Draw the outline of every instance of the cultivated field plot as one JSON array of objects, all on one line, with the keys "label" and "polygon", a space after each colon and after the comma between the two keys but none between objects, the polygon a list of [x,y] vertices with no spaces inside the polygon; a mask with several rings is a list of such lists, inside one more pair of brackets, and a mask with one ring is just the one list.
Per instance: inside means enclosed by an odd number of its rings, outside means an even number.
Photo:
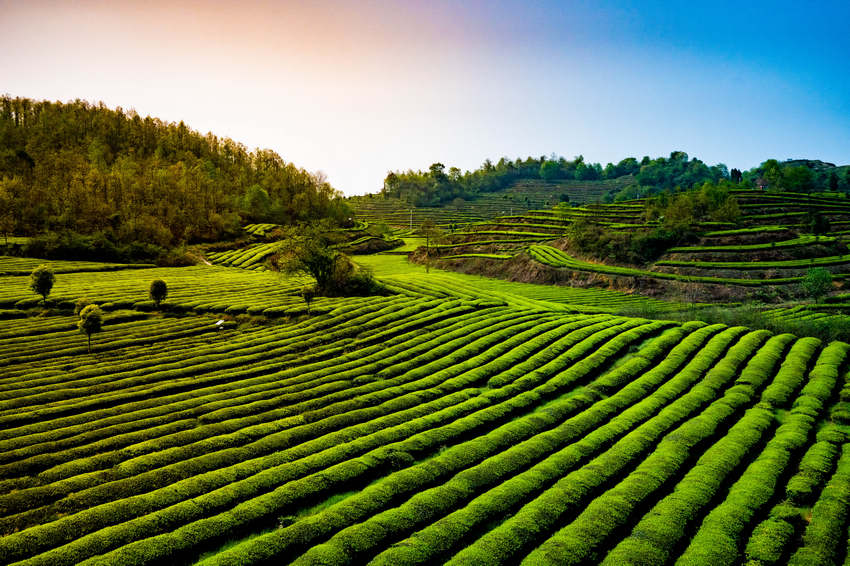
[{"label": "cultivated field plot", "polygon": [[[168,298],[163,304],[166,309],[205,312],[227,312],[233,314],[277,314],[291,307],[301,308],[304,304],[296,294],[308,279],[286,278],[274,273],[253,273],[247,270],[221,267],[198,266],[196,267],[137,269],[92,274],[86,273],[58,274],[49,299],[49,303],[70,306],[79,298],[85,297],[108,310],[119,308],[153,309],[153,302],[147,297],[151,280],[162,279],[168,286]],[[29,289],[29,276],[0,277],[0,309],[33,307],[42,300]]]},{"label": "cultivated field plot", "polygon": [[0,276],[21,275],[29,275],[37,267],[42,264],[50,266],[55,273],[111,271],[127,269],[138,269],[151,268],[153,264],[125,264],[79,261],[50,260],[4,256],[0,256]]},{"label": "cultivated field plot", "polygon": [[850,482],[848,344],[700,323],[676,323],[535,307],[545,303],[527,298],[529,306],[447,295],[414,294],[338,300],[326,312],[254,326],[213,329],[213,316],[133,316],[107,323],[92,356],[69,344],[69,350],[23,346],[21,337],[36,336],[48,345],[66,340],[68,317],[57,317],[55,330],[37,318],[2,322],[0,345],[0,563],[44,565],[191,564],[580,564],[831,564],[843,562],[847,550]]},{"label": "cultivated field plot", "polygon": [[[531,245],[528,250],[533,259],[546,265],[573,270],[627,276],[638,276],[681,281],[759,287],[759,286],[798,283],[804,279],[802,275],[766,278],[755,276],[749,279],[716,277],[708,276],[670,273],[596,263],[577,259],[556,248],[545,245]],[[699,262],[676,262],[672,261],[656,262],[657,266],[672,265],[702,267],[721,269],[725,267],[731,269],[756,270],[770,268],[792,267],[801,268],[820,265],[838,265],[846,266],[850,260],[850,256],[842,256],[811,260],[787,262],[760,263],[752,262],[713,263]],[[833,274],[834,279],[845,278],[846,273]]]},{"label": "cultivated field plot", "polygon": [[474,300],[484,300],[517,307],[590,313],[604,312],[616,314],[638,310],[660,313],[682,310],[686,305],[671,301],[665,301],[642,296],[603,289],[521,283],[434,269],[427,273],[423,266],[411,263],[397,256],[386,254],[357,257],[358,263],[372,270],[375,275],[394,292],[424,297],[458,297]]}]

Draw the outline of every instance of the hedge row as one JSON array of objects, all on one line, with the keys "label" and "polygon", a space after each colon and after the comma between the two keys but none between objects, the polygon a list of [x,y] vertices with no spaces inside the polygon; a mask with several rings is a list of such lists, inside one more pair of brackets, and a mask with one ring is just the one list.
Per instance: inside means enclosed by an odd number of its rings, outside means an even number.
[{"label": "hedge row", "polygon": [[[221,450],[235,442],[239,444],[304,423],[304,412],[312,409],[311,419],[316,420],[365,405],[389,394],[398,394],[399,388],[389,389],[390,393],[381,391],[417,378],[415,373],[401,381],[388,379],[393,375],[403,373],[408,366],[403,364],[392,372],[384,374],[385,379],[352,387],[349,381],[342,381],[342,393],[325,397],[320,402],[280,405],[286,396],[275,395],[260,412],[261,403],[247,403],[217,411],[208,411],[201,421],[208,424],[169,438],[158,439],[132,446],[132,458],[128,460],[124,451],[102,453],[87,460],[77,460],[58,466],[41,475],[43,479],[52,481],[73,476],[89,469],[105,468],[121,462],[121,467],[112,469],[106,477],[101,472],[91,477],[100,481],[139,474],[144,471],[176,462],[213,450]],[[496,343],[500,336],[498,330],[522,328],[518,323],[533,324],[527,317],[514,318],[510,320],[489,319],[489,327],[471,335],[462,327],[455,332],[445,334],[441,338],[454,339],[441,347],[432,343],[428,358],[421,361],[436,360],[429,364],[423,363],[420,370],[436,372],[452,364],[443,359],[448,354],[458,353],[462,355],[476,352]],[[72,480],[64,488],[54,483],[47,491],[54,490],[60,493],[66,490],[76,491],[83,488],[79,480]],[[457,347],[472,338],[480,338],[459,351]],[[290,373],[298,375],[301,368],[294,368]],[[321,374],[333,374],[332,370],[320,370]],[[33,494],[21,493],[24,498]],[[298,400],[290,395],[289,401]],[[465,338],[460,338],[459,333],[464,333]],[[215,437],[205,441],[211,434]],[[488,338],[491,333],[498,336]],[[398,361],[390,357],[389,362]]]},{"label": "hedge row", "polygon": [[[590,407],[555,428],[527,442],[532,446],[546,439],[558,451],[519,474],[513,476],[478,496],[465,506],[434,522],[378,555],[372,563],[379,565],[419,564],[446,556],[472,531],[508,513],[529,499],[534,497],[562,476],[565,470],[575,467],[579,461],[590,456],[591,452],[577,449],[571,443],[597,428],[601,428],[620,411],[642,399],[685,363],[694,352],[703,346],[706,340],[720,329],[719,325],[696,330],[702,325],[688,325],[669,330],[640,350],[648,356],[635,356],[587,386],[574,392],[565,402]],[[661,356],[661,363],[646,371]],[[516,450],[524,450],[526,446],[520,445]],[[599,399],[600,394],[611,395]],[[489,459],[481,465],[488,466]]]},{"label": "hedge row", "polygon": [[[792,283],[801,281],[803,277],[798,277],[746,279],[721,278],[717,277],[679,275],[675,274],[585,262],[569,256],[556,248],[540,245],[529,246],[529,253],[534,260],[555,267],[561,267],[576,270],[635,277],[646,277],[693,282],[750,286],[755,286]],[[694,267],[700,262],[685,262]]]},{"label": "hedge row", "polygon": [[[679,472],[697,447],[726,427],[735,414],[754,401],[758,392],[770,379],[787,346],[795,338],[789,334],[770,338],[749,361],[733,384],[718,401],[665,437],[651,454],[638,465],[623,481],[588,504],[573,522],[559,531],[527,557],[528,564],[575,564],[594,559],[601,546],[614,531],[629,524],[640,505],[658,491]],[[662,501],[660,514],[670,513],[662,517],[655,514],[660,508],[655,508],[646,530],[640,529],[639,539],[674,543],[684,535],[684,527],[719,488],[728,474],[735,469],[760,442],[763,434],[774,424],[772,411],[761,408],[752,408],[737,422],[733,424],[718,442],[709,447],[678,485],[667,506]],[[664,555],[650,556],[632,547],[629,557],[633,559],[663,562],[668,557]],[[619,558],[614,557],[610,563],[616,564]],[[650,531],[657,536],[650,538]]]},{"label": "hedge row", "polygon": [[725,500],[708,514],[692,541],[678,561],[682,564],[689,564],[695,561],[706,564],[731,564],[739,562],[745,542],[741,537],[756,515],[770,500],[783,473],[792,460],[809,442],[809,438],[819,418],[823,416],[824,408],[833,390],[838,376],[839,366],[844,362],[849,346],[839,342],[833,342],[823,350],[803,390],[774,436],[755,460],[731,488]]},{"label": "hedge row", "polygon": [[581,503],[595,494],[604,482],[615,477],[649,453],[661,437],[713,399],[721,388],[734,377],[735,370],[765,338],[762,333],[750,333],[729,348],[730,344],[746,331],[742,328],[736,327],[725,330],[713,338],[669,381],[631,407],[579,441],[573,449],[580,453],[612,447],[583,467],[567,475],[526,505],[497,527],[454,556],[449,564],[485,563],[488,559],[497,562],[513,560],[551,530],[565,514],[578,508]]},{"label": "hedge row", "polygon": [[[199,495],[208,491],[212,479],[218,477],[225,481],[231,481],[233,475],[225,468],[186,479],[164,488],[141,495],[98,506],[51,523],[10,535],[0,541],[0,554],[23,552],[30,554],[67,541],[74,541],[56,551],[43,554],[46,560],[56,560],[59,555],[72,557],[66,564],[81,559],[80,553],[97,554],[138,537],[137,525],[144,525],[146,536],[175,527],[192,517],[200,518],[211,510],[200,501],[213,501],[216,508],[228,501],[229,505],[249,497],[255,497],[270,487],[281,483],[280,471],[276,468],[224,486],[203,495]],[[446,371],[431,374],[406,387],[420,391],[417,395],[430,394],[436,397],[449,391],[471,386],[490,374],[512,367],[517,360],[509,355],[514,347],[529,340],[540,332],[531,323],[528,330],[512,336],[514,328],[492,337],[498,344],[487,352],[454,364],[450,368],[452,375],[464,371],[461,375],[444,382]],[[384,391],[385,402],[403,404],[407,399],[391,391]],[[102,546],[105,542],[97,532],[111,532],[108,546]],[[191,496],[193,491],[197,492],[195,499],[174,503]],[[102,530],[80,538],[81,533],[90,532],[96,529]],[[356,465],[358,471],[364,473],[368,470]],[[125,522],[102,529],[105,525],[121,522]],[[502,356],[488,361],[494,354]],[[342,465],[351,470],[351,463]],[[221,532],[215,528],[210,534]],[[254,504],[244,503],[250,508]]]},{"label": "hedge row", "polygon": [[[334,517],[344,515],[346,523],[336,522],[336,528],[346,527],[323,545],[336,546],[348,563],[366,554],[373,554],[389,540],[404,534],[416,526],[422,526],[456,507],[465,504],[467,500],[501,482],[515,473],[549,455],[579,437],[572,423],[547,430],[538,427],[556,425],[574,410],[575,401],[570,396],[546,405],[545,410],[535,411],[527,417],[510,423],[485,435],[481,442],[497,442],[499,437],[506,435],[516,444],[460,472],[442,484],[416,494],[399,507],[381,513],[382,505],[373,506],[372,489],[381,494],[382,487],[379,483],[331,508],[308,519],[300,528],[327,531]],[[614,339],[577,364],[568,364],[568,372],[581,375],[589,373],[624,347],[649,333],[664,327],[660,322],[622,332]],[[355,507],[358,513],[369,513],[370,508],[379,514],[370,517],[363,515],[363,521],[355,525],[346,525],[352,514],[342,510],[348,507]],[[310,563],[315,553],[321,553],[320,547],[314,547],[294,563]],[[475,440],[452,449],[460,453],[479,442]],[[532,427],[536,435],[523,441],[525,427]],[[433,463],[439,466],[442,455]],[[620,383],[627,383],[628,377],[624,376]],[[540,395],[536,391],[522,395]],[[451,461],[452,456],[448,452],[444,455]],[[278,553],[287,551],[279,548]]]},{"label": "hedge row", "polygon": [[[427,303],[410,301],[408,305],[393,304],[376,311],[367,307],[357,310],[360,317],[351,319],[336,329],[321,333],[317,332],[322,325],[313,325],[312,335],[305,339],[300,331],[289,331],[287,339],[281,339],[283,333],[267,338],[264,344],[258,344],[228,354],[227,344],[222,344],[218,354],[202,357],[188,357],[178,362],[156,364],[158,369],[152,373],[148,367],[134,368],[124,373],[122,366],[112,367],[116,373],[102,376],[103,384],[80,388],[58,388],[50,392],[7,401],[2,404],[4,410],[0,415],[0,424],[11,427],[15,421],[44,420],[45,416],[76,412],[104,404],[122,402],[152,394],[149,389],[129,390],[133,386],[155,387],[160,390],[180,387],[167,385],[176,379],[254,362],[258,357],[273,358],[288,353],[302,352],[318,345],[346,338],[369,328],[379,328],[386,324],[428,308]],[[37,406],[37,417],[19,409],[29,405]],[[204,379],[212,381],[220,380],[213,375]],[[105,391],[115,391],[115,395],[104,395]],[[267,347],[269,342],[274,343],[274,348]]]},{"label": "hedge row", "polygon": [[[246,458],[245,450],[236,452],[228,459],[221,450],[272,433],[263,443],[269,445],[269,439],[283,429],[304,424],[304,418],[297,416],[306,410],[313,409],[310,420],[317,420],[365,406],[379,398],[374,395],[367,395],[371,390],[376,392],[403,382],[386,379],[353,388],[344,380],[345,395],[340,399],[355,398],[347,403],[330,403],[334,399],[324,398],[321,403],[309,405],[292,405],[274,410],[280,403],[281,397],[271,400],[263,413],[256,414],[260,408],[256,402],[236,407],[226,412],[227,417],[250,415],[239,419],[219,419],[214,412],[207,415],[205,421],[222,421],[222,424],[200,426],[181,434],[161,438],[133,446],[133,458],[128,460],[124,451],[102,453],[90,459],[92,463],[76,460],[67,465],[54,468],[41,476],[54,481],[41,488],[18,491],[0,499],[2,507],[31,506],[35,502],[53,498],[76,491],[75,500],[98,501],[97,493],[102,492],[104,497],[126,496],[128,488],[115,483],[107,484],[96,490],[81,491],[93,484],[129,477],[125,484],[135,483],[149,487],[156,484],[155,478],[161,476],[163,481],[174,481],[176,471],[168,467],[153,474],[142,474],[147,470],[175,463],[194,474],[200,471],[197,466],[187,466],[187,461],[211,450],[218,450],[217,465]],[[442,339],[456,338],[455,347],[441,348],[431,342],[430,358],[438,360],[438,364],[424,364],[424,371],[435,371],[447,365],[442,359],[442,354],[453,351],[461,340],[456,337],[463,332],[467,340],[476,336],[469,336],[470,328],[461,325],[457,332],[441,335]],[[122,465],[105,473],[101,472],[74,477],[84,469],[109,467],[111,461]],[[486,333],[494,332],[499,329],[498,319],[490,319]],[[288,442],[295,441],[291,433],[280,432],[289,438]],[[212,440],[202,441],[211,434],[217,435]],[[68,511],[68,502],[64,501],[63,510]],[[394,373],[402,373],[404,368],[397,368]],[[269,420],[271,425],[256,425]],[[194,444],[186,444],[186,440],[192,440]],[[55,481],[65,477],[70,479],[63,481]],[[392,394],[400,393],[397,387]],[[181,435],[186,438],[176,442]],[[500,326],[510,326],[504,322]]]},{"label": "hedge row", "polygon": [[846,443],[842,447],[842,452],[835,471],[811,511],[811,520],[805,530],[801,547],[792,555],[789,562],[789,566],[820,566],[834,564],[845,551],[848,539],[847,531],[848,517],[850,513],[850,444]]},{"label": "hedge row", "polygon": [[[760,404],[751,410],[752,414],[734,427],[743,427],[745,431],[739,431],[730,448],[724,448],[725,438],[707,452],[675,487],[672,493],[660,501],[633,527],[631,535],[615,546],[605,559],[605,564],[616,564],[625,557],[637,557],[650,562],[668,562],[677,544],[687,536],[688,530],[701,515],[702,509],[715,496],[729,473],[747,453],[739,448],[748,445],[740,440],[748,438],[747,431],[751,423],[754,430],[762,430],[773,424],[773,413],[764,399],[777,397],[777,392],[795,391],[803,376],[797,372],[804,369],[819,341],[803,339],[794,343],[772,381],[762,393]],[[790,334],[772,338],[773,350],[762,349],[759,356],[745,369],[751,374],[746,378],[743,373],[739,381],[743,383],[760,381],[773,373],[773,369],[782,357],[782,350],[790,340]],[[758,441],[758,437],[751,437],[750,441]]]},{"label": "hedge row", "polygon": [[[510,317],[489,317],[481,321],[462,317],[452,327],[436,338],[414,332],[401,336],[402,342],[396,345],[394,340],[385,341],[385,349],[379,345],[340,355],[338,347],[331,348],[338,356],[331,365],[326,359],[310,364],[309,359],[301,360],[303,365],[285,371],[267,374],[255,379],[237,381],[231,373],[228,385],[215,388],[216,394],[226,390],[230,395],[207,398],[208,389],[195,389],[191,404],[182,403],[179,407],[183,412],[190,407],[197,409],[197,413],[181,413],[179,417],[202,417],[205,422],[219,422],[215,410],[240,405],[230,409],[229,417],[254,415],[263,405],[252,404],[269,398],[268,408],[277,407],[281,393],[298,391],[327,376],[350,380],[370,371],[377,371],[410,357],[429,352],[444,342],[460,337],[464,328],[471,332],[485,328],[488,322],[492,324],[507,323]],[[56,443],[69,432],[64,429],[28,435],[23,434],[14,441],[3,441],[2,446],[7,452],[17,447],[30,445],[29,439],[36,436],[39,442],[55,451]],[[99,419],[70,427],[75,436],[89,432],[101,434],[106,424],[127,423],[132,427],[136,426],[135,421],[128,421],[126,417],[121,419]],[[157,414],[169,406],[170,398],[160,398]],[[115,443],[119,437],[115,434],[122,429],[111,428],[110,442]],[[221,401],[228,397],[234,398],[229,402],[209,406],[208,401]],[[146,429],[158,422],[146,420]],[[166,414],[159,423],[167,423],[169,418]],[[146,411],[143,416],[149,417],[152,412]],[[90,418],[101,414],[89,414]],[[38,450],[33,445],[29,450]]]}]

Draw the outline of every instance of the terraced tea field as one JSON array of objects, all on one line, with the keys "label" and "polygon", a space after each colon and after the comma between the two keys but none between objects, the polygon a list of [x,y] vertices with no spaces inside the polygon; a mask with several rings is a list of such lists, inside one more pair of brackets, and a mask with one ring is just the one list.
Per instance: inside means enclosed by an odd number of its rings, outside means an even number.
[{"label": "terraced tea field", "polygon": [[[300,282],[244,269],[213,267],[131,270],[57,275],[54,306],[82,296],[113,305],[90,355],[71,315],[53,312],[0,322],[0,563],[21,565],[240,564],[682,564],[840,564],[845,562],[850,521],[850,420],[850,345],[738,327],[622,317],[612,313],[642,298],[607,291],[524,285],[402,265],[398,255],[365,258],[395,296],[316,300],[309,313],[297,305]],[[1,308],[29,308],[25,277],[3,276]],[[163,313],[150,311],[146,281],[166,279],[170,292]],[[230,315],[257,314],[252,324]]]},{"label": "terraced tea field", "polygon": [[359,219],[374,223],[382,223],[390,225],[417,228],[426,220],[443,225],[461,225],[489,220],[493,218],[521,214],[557,204],[563,195],[567,195],[572,202],[593,204],[601,201],[606,193],[619,190],[634,181],[632,177],[625,176],[618,179],[599,181],[561,181],[519,180],[502,190],[491,193],[480,194],[473,200],[448,203],[438,207],[413,207],[401,199],[364,196],[349,197],[348,201]]},{"label": "terraced tea field", "polygon": [[[605,258],[598,260],[576,257],[569,252],[571,226],[577,222],[591,223],[609,232],[648,232],[662,226],[658,221],[647,222],[645,202],[640,200],[614,204],[591,204],[579,207],[531,210],[521,214],[465,224],[461,229],[448,232],[431,253],[440,267],[526,281],[589,284],[608,284],[612,286],[646,288],[651,295],[665,292],[668,299],[688,292],[698,285],[700,300],[743,300],[751,288],[782,286],[787,290],[781,292],[785,298],[792,296],[809,269],[821,267],[831,272],[835,281],[845,280],[850,272],[850,252],[845,241],[845,227],[850,225],[850,202],[843,198],[801,195],[790,193],[768,194],[752,191],[733,191],[743,212],[736,223],[702,222],[693,226],[698,242],[669,248],[653,262],[642,265],[617,264]],[[825,234],[810,234],[803,222],[813,213],[828,221],[830,231]],[[554,269],[541,271],[540,265]]]}]

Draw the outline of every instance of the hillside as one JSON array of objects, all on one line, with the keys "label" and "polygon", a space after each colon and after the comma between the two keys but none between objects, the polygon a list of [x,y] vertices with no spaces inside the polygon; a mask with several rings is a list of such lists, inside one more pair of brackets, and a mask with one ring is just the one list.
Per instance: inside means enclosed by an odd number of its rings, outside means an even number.
[{"label": "hillside", "polygon": [[[731,193],[741,211],[736,223],[704,221],[691,225],[698,239],[686,245],[667,247],[662,255],[645,265],[618,265],[614,263],[583,261],[563,253],[577,237],[575,229],[596,229],[600,238],[618,234],[640,234],[662,229],[660,221],[646,221],[647,201],[631,201],[618,204],[542,209],[467,225],[463,229],[444,233],[443,242],[435,248],[436,257],[450,259],[478,254],[498,254],[515,256],[527,250],[536,261],[556,267],[569,267],[573,270],[654,279],[666,279],[692,282],[716,280],[721,284],[753,286],[790,283],[799,279],[804,271],[812,266],[824,266],[841,279],[848,271],[850,256],[841,240],[850,232],[850,201],[840,197],[815,197],[790,193],[766,194],[759,191],[739,191]],[[807,233],[813,213],[826,224],[828,233],[819,235]],[[559,250],[547,252],[553,246]]]},{"label": "hillside", "polygon": [[[78,100],[65,104],[4,96],[0,98],[0,234],[48,237],[38,252],[48,251],[51,246],[77,255],[154,257],[163,250],[181,243],[216,240],[236,233],[244,222],[267,222],[288,223],[332,216],[342,218],[347,216],[337,192],[320,176],[288,163],[270,149],[250,152],[239,142],[193,131],[182,122],[176,124]],[[68,232],[86,237],[67,236]]]},{"label": "hillside", "polygon": [[397,226],[404,224],[410,228],[427,220],[440,224],[456,224],[531,211],[566,201],[575,205],[621,202],[685,190],[698,189],[706,183],[713,184],[729,182],[743,189],[767,189],[772,192],[823,193],[829,195],[838,192],[850,193],[850,166],[838,166],[818,160],[803,159],[780,161],[769,159],[748,171],[730,170],[723,163],[710,166],[682,151],[672,151],[668,157],[625,158],[616,164],[585,163],[582,155],[571,161],[553,156],[511,160],[503,158],[494,164],[488,160],[478,170],[462,172],[453,166],[447,173],[442,163],[432,164],[428,171],[396,171],[388,174],[380,193],[348,198],[355,213],[363,220]]},{"label": "hillside", "polygon": [[[47,305],[40,305],[23,275],[0,275],[0,389],[0,563],[36,565],[247,564],[513,564],[632,563],[731,564],[824,563],[846,554],[847,505],[844,496],[850,482],[847,394],[849,345],[718,324],[646,320],[613,314],[629,305],[654,301],[609,291],[500,282],[410,265],[398,256],[368,256],[364,259],[396,294],[388,297],[316,298],[309,312],[298,295],[302,282],[246,269],[209,266],[138,269],[57,262],[57,281]],[[82,295],[104,306],[107,319],[90,355],[69,308]],[[159,311],[146,296],[151,279],[166,280],[170,293]]]},{"label": "hillside", "polygon": [[348,197],[347,201],[358,218],[368,222],[398,227],[416,228],[427,220],[439,225],[462,224],[527,212],[544,207],[549,207],[564,200],[577,204],[602,202],[606,195],[618,192],[635,181],[630,175],[610,180],[588,181],[563,180],[549,181],[526,179],[514,181],[505,188],[492,192],[477,195],[467,200],[459,198],[443,205],[430,207],[412,206],[401,199],[379,195]]}]

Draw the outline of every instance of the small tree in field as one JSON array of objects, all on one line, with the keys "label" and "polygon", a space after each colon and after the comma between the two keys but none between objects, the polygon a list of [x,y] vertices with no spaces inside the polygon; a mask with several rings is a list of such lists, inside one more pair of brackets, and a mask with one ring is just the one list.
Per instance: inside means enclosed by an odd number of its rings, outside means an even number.
[{"label": "small tree in field", "polygon": [[810,268],[807,272],[802,282],[802,286],[804,291],[817,302],[820,302],[823,298],[832,288],[832,274],[827,270],[823,268]]},{"label": "small tree in field", "polygon": [[312,286],[304,286],[302,289],[301,294],[307,306],[307,310],[308,316],[310,313],[310,305],[315,296],[316,292]]},{"label": "small tree in field", "polygon": [[150,299],[154,302],[157,309],[159,308],[161,302],[167,298],[168,292],[166,283],[163,280],[157,279],[151,282],[149,293]]},{"label": "small tree in field", "polygon": [[88,352],[91,353],[91,335],[102,330],[102,312],[98,305],[94,304],[90,304],[80,311],[80,319],[78,323],[78,327],[82,333],[87,334],[88,340]]},{"label": "small tree in field", "polygon": [[55,275],[52,269],[46,265],[39,265],[31,274],[30,289],[42,296],[45,303],[55,281]]}]

